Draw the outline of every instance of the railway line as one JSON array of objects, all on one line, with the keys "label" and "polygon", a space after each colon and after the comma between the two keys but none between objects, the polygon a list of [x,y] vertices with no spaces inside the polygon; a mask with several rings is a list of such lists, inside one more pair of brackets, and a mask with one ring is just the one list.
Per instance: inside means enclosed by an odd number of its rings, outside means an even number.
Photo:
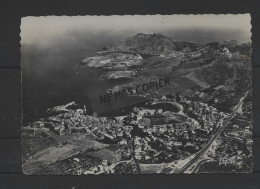
[{"label": "railway line", "polygon": [[204,148],[199,151],[194,158],[193,158],[182,167],[179,169],[174,171],[174,173],[183,173],[190,168],[193,164],[197,162],[202,155],[208,150],[212,143],[225,128],[228,124],[229,122],[237,111],[243,102],[244,100],[248,95],[250,91],[251,90],[248,90],[245,95],[241,98],[239,104],[235,107],[233,111],[227,119],[223,121],[223,123],[222,127],[219,128],[215,135],[213,135],[209,141],[204,147]]}]

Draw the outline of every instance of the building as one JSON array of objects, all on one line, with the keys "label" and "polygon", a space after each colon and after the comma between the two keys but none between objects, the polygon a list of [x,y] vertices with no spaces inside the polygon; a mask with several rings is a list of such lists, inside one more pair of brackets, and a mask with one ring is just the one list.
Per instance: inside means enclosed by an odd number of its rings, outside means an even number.
[{"label": "building", "polygon": [[127,143],[128,142],[124,139],[123,139],[117,143],[121,145],[126,145]]},{"label": "building", "polygon": [[200,135],[208,135],[209,134],[209,130],[205,129],[203,129],[197,128],[196,130],[195,128],[195,132]]},{"label": "building", "polygon": [[37,121],[33,123],[32,127],[35,128],[43,128],[44,127],[44,123],[41,121]]},{"label": "building", "polygon": [[24,127],[23,130],[24,133],[31,134],[35,136],[39,136],[43,134],[42,133],[41,131],[34,128],[26,127]]},{"label": "building", "polygon": [[106,133],[105,132],[104,136],[112,140],[116,138],[112,136]]}]

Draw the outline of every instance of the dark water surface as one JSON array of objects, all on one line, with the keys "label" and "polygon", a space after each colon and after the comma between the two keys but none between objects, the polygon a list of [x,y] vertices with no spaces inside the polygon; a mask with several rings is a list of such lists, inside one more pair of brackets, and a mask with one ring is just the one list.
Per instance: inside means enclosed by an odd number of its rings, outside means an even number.
[{"label": "dark water surface", "polygon": [[[44,54],[27,51],[26,48],[22,53],[22,76],[23,122],[25,125],[38,119],[46,116],[45,112],[49,108],[59,105],[63,105],[68,103],[74,101],[81,106],[86,105],[89,113],[93,113],[93,106],[90,102],[89,94],[98,98],[107,90],[117,85],[129,82],[129,80],[103,80],[98,77],[104,74],[102,70],[95,68],[88,68],[80,64],[80,61],[87,57],[101,55],[96,53],[96,49],[73,54],[66,51],[57,53],[52,53]],[[126,98],[117,102],[113,102],[112,106],[108,104],[107,110],[114,109],[119,106],[121,106],[135,99]],[[117,110],[111,113],[117,115]]]},{"label": "dark water surface", "polygon": [[24,124],[33,121],[45,116],[45,111],[51,107],[68,103],[75,100],[77,103],[89,105],[87,92],[94,84],[97,85],[98,83],[93,81],[97,80],[100,71],[95,69],[89,70],[81,66],[79,62],[86,57],[95,55],[95,51],[82,52],[81,54],[73,55],[69,54],[66,52],[60,52],[57,54],[49,54],[33,53],[25,50],[22,54],[22,78],[23,120]]}]

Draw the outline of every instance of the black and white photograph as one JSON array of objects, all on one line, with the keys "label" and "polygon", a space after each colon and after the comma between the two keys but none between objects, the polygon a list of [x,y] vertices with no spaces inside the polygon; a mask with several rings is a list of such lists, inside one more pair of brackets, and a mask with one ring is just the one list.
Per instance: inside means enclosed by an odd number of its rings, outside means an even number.
[{"label": "black and white photograph", "polygon": [[96,175],[171,174],[252,173],[253,164],[252,141],[252,111],[251,18],[250,14],[235,14],[160,15],[66,16],[43,16],[37,17],[29,16],[21,18],[21,42],[22,128],[22,168],[25,175]]}]

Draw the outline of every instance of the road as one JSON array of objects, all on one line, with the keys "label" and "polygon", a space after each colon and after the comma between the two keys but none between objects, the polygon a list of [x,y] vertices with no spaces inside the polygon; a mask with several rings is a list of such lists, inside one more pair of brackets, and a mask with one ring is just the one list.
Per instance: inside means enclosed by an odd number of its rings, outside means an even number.
[{"label": "road", "polygon": [[248,95],[250,91],[251,90],[247,91],[245,95],[240,99],[240,101],[228,118],[224,121],[222,127],[219,128],[215,135],[213,135],[207,144],[196,154],[194,158],[193,158],[188,162],[181,168],[175,171],[174,173],[182,173],[189,169],[195,162],[197,162],[200,157],[208,150],[212,143],[224,129],[232,118],[237,111],[240,106],[243,102],[244,100]]},{"label": "road", "polygon": [[211,159],[203,159],[202,161],[198,162],[196,166],[195,166],[191,172],[194,173],[196,173],[199,169],[202,164],[210,160]]}]

